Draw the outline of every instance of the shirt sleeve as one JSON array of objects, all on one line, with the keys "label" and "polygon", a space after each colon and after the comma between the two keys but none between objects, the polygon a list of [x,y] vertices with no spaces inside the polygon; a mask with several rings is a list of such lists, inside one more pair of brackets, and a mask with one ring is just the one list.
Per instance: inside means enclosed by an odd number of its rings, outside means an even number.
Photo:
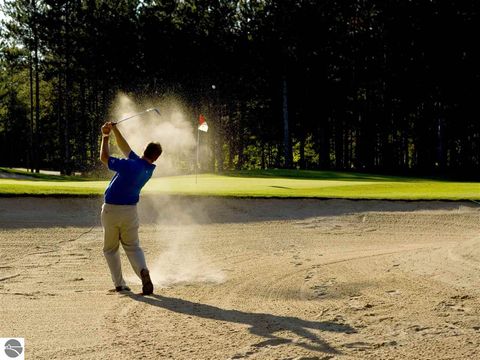
[{"label": "shirt sleeve", "polygon": [[139,157],[132,149],[131,152],[129,154],[128,158],[134,160],[140,159],[139,158]]},{"label": "shirt sleeve", "polygon": [[122,172],[126,170],[128,165],[128,160],[124,159],[120,159],[115,157],[110,156],[108,160],[108,168],[111,170],[118,172]]}]

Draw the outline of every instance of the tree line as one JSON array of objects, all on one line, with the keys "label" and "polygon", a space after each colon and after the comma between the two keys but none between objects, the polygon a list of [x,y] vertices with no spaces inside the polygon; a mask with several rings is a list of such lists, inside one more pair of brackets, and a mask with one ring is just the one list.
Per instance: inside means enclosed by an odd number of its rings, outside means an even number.
[{"label": "tree line", "polygon": [[210,125],[211,170],[275,168],[327,169],[398,173],[474,175],[480,170],[480,124],[477,113],[480,85],[479,53],[475,38],[480,26],[480,3],[455,1],[356,0],[352,1],[275,0],[4,0],[0,40],[0,165],[56,169],[65,174],[88,171],[98,166],[99,130],[117,93],[122,92],[137,98],[174,95],[183,100],[193,122],[202,108]]}]

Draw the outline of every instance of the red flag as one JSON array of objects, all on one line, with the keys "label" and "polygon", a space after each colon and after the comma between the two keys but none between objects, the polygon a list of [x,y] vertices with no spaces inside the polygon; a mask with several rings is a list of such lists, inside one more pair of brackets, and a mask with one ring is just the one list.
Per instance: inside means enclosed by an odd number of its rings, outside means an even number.
[{"label": "red flag", "polygon": [[208,125],[206,121],[204,116],[201,114],[200,113],[199,119],[199,123],[198,130],[206,132],[208,131]]}]

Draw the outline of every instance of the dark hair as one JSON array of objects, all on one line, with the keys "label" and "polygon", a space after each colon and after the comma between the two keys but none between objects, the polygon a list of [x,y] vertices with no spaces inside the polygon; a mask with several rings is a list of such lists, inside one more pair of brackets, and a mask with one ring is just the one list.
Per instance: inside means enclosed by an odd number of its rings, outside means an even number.
[{"label": "dark hair", "polygon": [[159,142],[150,142],[146,147],[144,151],[144,157],[145,157],[152,161],[152,162],[157,160],[158,158],[162,153],[162,148]]}]

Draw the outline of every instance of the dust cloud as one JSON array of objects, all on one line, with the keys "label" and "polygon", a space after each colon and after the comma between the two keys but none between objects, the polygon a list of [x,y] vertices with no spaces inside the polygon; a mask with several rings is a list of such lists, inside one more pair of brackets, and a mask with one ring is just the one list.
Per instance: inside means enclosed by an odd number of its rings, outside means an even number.
[{"label": "dust cloud", "polygon": [[160,116],[153,111],[138,116],[121,123],[118,127],[122,134],[128,142],[134,152],[141,156],[146,145],[151,141],[159,142],[162,146],[164,152],[156,163],[157,167],[154,176],[177,174],[183,172],[193,171],[196,140],[191,122],[187,120],[180,102],[173,99],[168,99],[157,101],[149,100],[139,104],[124,94],[119,94],[112,108],[111,115],[112,121],[117,121],[145,110],[154,107],[160,111]]},{"label": "dust cloud", "polygon": [[185,205],[189,202],[180,202],[172,198],[161,198],[163,199],[146,198],[144,202],[148,202],[149,212],[152,213],[151,208],[163,208],[155,214],[157,218],[155,230],[155,236],[165,245],[156,258],[149,266],[153,281],[160,286],[167,286],[179,283],[206,282],[211,283],[220,283],[225,281],[225,275],[212,261],[208,255],[201,248],[202,239],[201,228],[197,223],[202,221],[201,205],[197,204],[193,207]]}]

